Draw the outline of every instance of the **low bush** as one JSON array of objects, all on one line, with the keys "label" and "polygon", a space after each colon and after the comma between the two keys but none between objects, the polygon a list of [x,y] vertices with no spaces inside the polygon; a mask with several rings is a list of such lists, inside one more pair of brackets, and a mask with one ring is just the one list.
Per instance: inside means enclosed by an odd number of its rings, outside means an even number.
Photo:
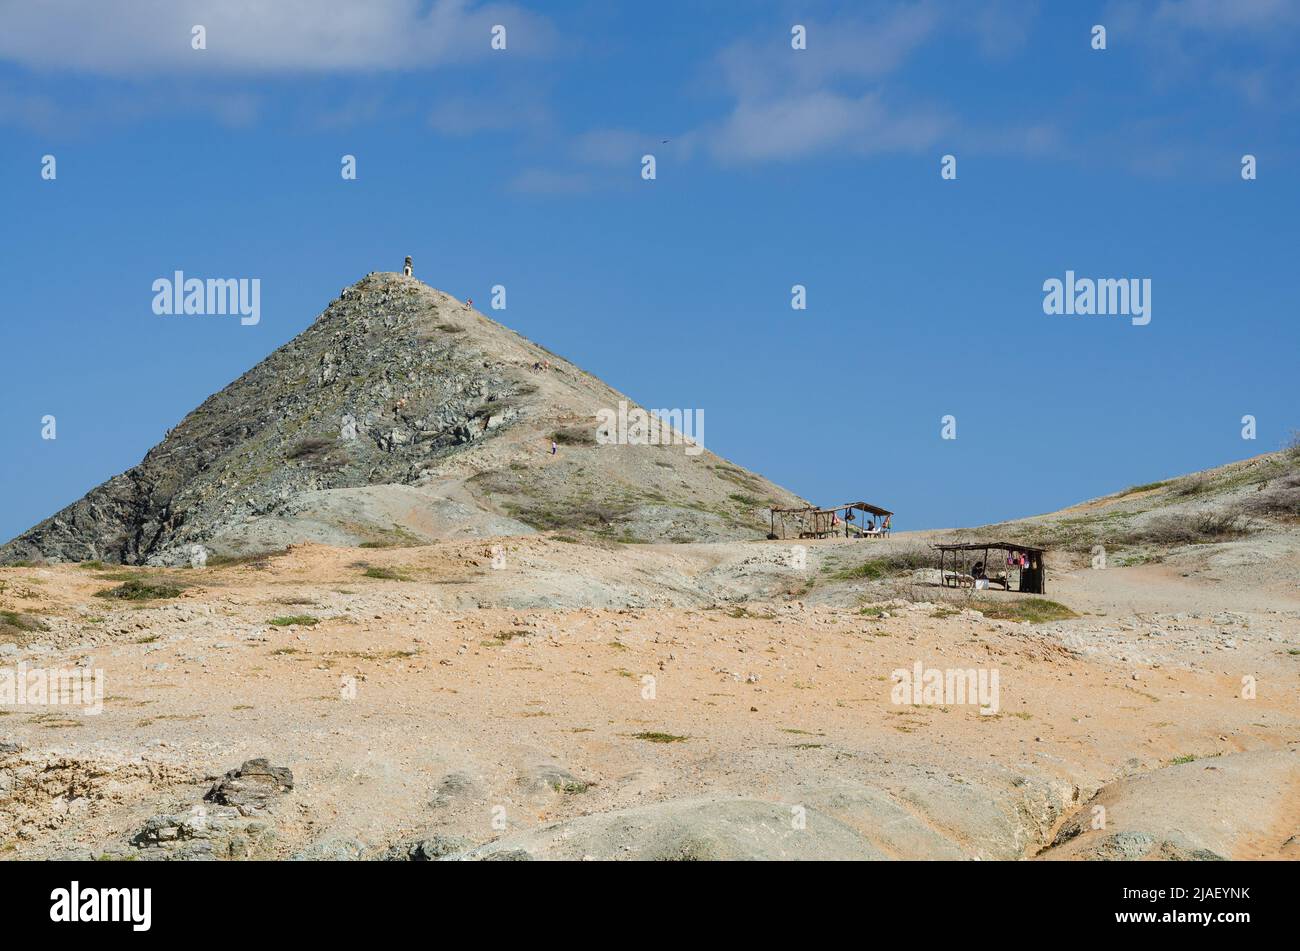
[{"label": "low bush", "polygon": [[22,645],[33,639],[34,634],[48,630],[47,625],[40,619],[34,616],[14,611],[5,610],[0,612],[0,642],[13,642]]},{"label": "low bush", "polygon": [[1249,522],[1243,515],[1232,512],[1212,511],[1186,516],[1169,515],[1154,519],[1144,526],[1136,529],[1120,541],[1127,543],[1164,545],[1203,544],[1244,536],[1250,529]]},{"label": "low bush", "polygon": [[1289,519],[1300,519],[1300,472],[1296,472],[1262,485],[1255,493],[1244,500],[1240,506],[1241,510],[1250,515]]},{"label": "low bush", "polygon": [[137,601],[174,598],[182,593],[183,587],[167,582],[155,582],[145,579],[131,579],[115,588],[102,590],[95,595],[101,598]]},{"label": "low bush", "polygon": [[[919,569],[937,567],[938,559],[937,554],[932,550],[924,546],[885,553],[855,566],[840,570],[831,576],[833,580],[875,580],[907,574]],[[867,541],[862,544],[876,544],[873,542]]]},{"label": "low bush", "polygon": [[577,446],[588,446],[596,444],[595,427],[571,426],[556,430],[551,435],[552,440],[560,445]]},{"label": "low bush", "polygon": [[970,607],[983,613],[985,617],[1003,620],[1024,621],[1032,623],[1042,623],[1079,617],[1075,612],[1064,605],[1044,598],[1030,597],[1010,600],[974,599]]}]

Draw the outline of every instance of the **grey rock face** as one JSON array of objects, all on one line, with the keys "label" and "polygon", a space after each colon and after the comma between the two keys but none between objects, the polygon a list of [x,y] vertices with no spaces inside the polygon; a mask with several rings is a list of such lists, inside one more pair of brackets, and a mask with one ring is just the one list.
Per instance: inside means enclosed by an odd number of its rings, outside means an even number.
[{"label": "grey rock face", "polygon": [[344,839],[329,839],[311,844],[293,855],[290,860],[297,861],[355,861],[361,858],[367,847],[362,841],[346,838]]},{"label": "grey rock face", "polygon": [[[53,560],[99,559],[138,565],[156,553],[207,540],[221,524],[271,510],[299,490],[414,482],[422,465],[481,434],[484,406],[505,405],[515,386],[484,354],[459,346],[456,334],[436,329],[452,300],[414,283],[376,274],[361,281],[347,297],[336,300],[312,326],[188,415],[139,465],[109,481],[0,550],[0,559],[40,556]],[[340,422],[351,416],[351,439],[342,436]]]},{"label": "grey rock face", "polygon": [[481,797],[482,792],[477,784],[467,775],[458,772],[448,774],[442,778],[434,792],[431,804],[434,808],[443,808],[477,800]]},{"label": "grey rock face", "polygon": [[274,828],[266,822],[247,819],[236,807],[199,805],[182,814],[160,814],[149,818],[129,843],[140,851],[135,854],[140,858],[153,861],[190,861],[239,860],[269,856],[276,837]]},{"label": "grey rock face", "polygon": [[381,856],[382,861],[436,861],[468,849],[472,846],[472,842],[466,838],[441,834],[436,834],[428,838],[399,842],[388,848]]},{"label": "grey rock face", "polygon": [[264,809],[275,799],[294,788],[292,772],[286,767],[271,766],[266,758],[248,760],[240,767],[227,772],[222,780],[212,787],[204,798],[208,801],[234,807],[243,815],[249,815],[258,810]]},{"label": "grey rock face", "polygon": [[[307,329],[190,413],[142,461],[0,548],[0,564],[21,559],[179,565],[189,563],[190,545],[203,545],[213,556],[268,551],[296,540],[293,529],[260,539],[259,531],[308,495],[329,491],[456,481],[455,498],[542,528],[591,528],[618,534],[634,533],[638,509],[654,501],[669,511],[643,516],[647,534],[697,540],[715,536],[759,537],[758,505],[772,497],[791,504],[794,496],[706,453],[685,458],[680,448],[594,445],[595,412],[627,398],[584,372],[433,288],[393,273],[373,273],[346,290]],[[546,459],[553,433],[572,433],[558,459]],[[223,539],[234,537],[240,546],[223,548]],[[355,512],[337,521],[355,522]]]}]

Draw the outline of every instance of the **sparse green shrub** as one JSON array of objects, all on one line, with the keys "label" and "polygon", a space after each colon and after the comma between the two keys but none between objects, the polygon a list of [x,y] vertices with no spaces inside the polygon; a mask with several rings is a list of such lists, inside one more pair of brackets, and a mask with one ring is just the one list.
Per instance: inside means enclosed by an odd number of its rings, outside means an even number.
[{"label": "sparse green shrub", "polygon": [[365,569],[363,574],[366,577],[375,579],[404,581],[411,580],[394,569],[378,566],[370,566]]},{"label": "sparse green shrub", "polygon": [[[936,553],[927,548],[918,547],[888,552],[857,565],[840,570],[830,577],[834,580],[878,580],[893,576],[908,574],[918,569],[936,567],[938,560]],[[874,542],[863,542],[865,546]]]},{"label": "sparse green shrub", "polygon": [[596,444],[595,429],[590,426],[571,426],[558,429],[551,434],[551,438],[559,445],[578,446],[590,446]]},{"label": "sparse green shrub", "polygon": [[6,610],[0,612],[0,642],[13,642],[21,645],[29,642],[34,634],[48,630],[48,626],[38,617],[14,611]]},{"label": "sparse green shrub", "polygon": [[155,582],[145,579],[134,578],[114,588],[97,592],[95,596],[102,598],[137,601],[167,599],[179,596],[184,589],[180,586],[166,582]]},{"label": "sparse green shrub", "polygon": [[1010,600],[974,599],[970,607],[981,612],[987,618],[1035,623],[1043,623],[1079,617],[1074,611],[1062,604],[1045,598],[1029,597]]},{"label": "sparse green shrub", "polygon": [[270,567],[270,559],[287,554],[288,548],[269,551],[238,555],[223,555],[215,554],[209,555],[207,562],[207,568],[245,567],[257,570],[264,570]]}]

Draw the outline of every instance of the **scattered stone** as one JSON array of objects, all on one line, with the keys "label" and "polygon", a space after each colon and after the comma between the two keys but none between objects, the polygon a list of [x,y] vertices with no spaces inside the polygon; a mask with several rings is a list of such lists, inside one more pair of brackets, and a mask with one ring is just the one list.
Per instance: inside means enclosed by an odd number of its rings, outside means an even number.
[{"label": "scattered stone", "polygon": [[443,808],[458,803],[477,800],[480,796],[480,791],[476,783],[469,777],[462,773],[450,773],[443,777],[436,789],[431,805],[435,808]]},{"label": "scattered stone", "polygon": [[549,792],[565,794],[575,794],[587,791],[590,784],[576,777],[566,769],[552,764],[547,764],[524,771],[518,778],[519,784],[530,794]]},{"label": "scattered stone", "polygon": [[314,843],[300,850],[291,857],[291,861],[354,861],[359,860],[368,847],[357,839],[345,838],[343,839],[330,839]]},{"label": "scattered stone", "polygon": [[480,861],[534,861],[534,857],[528,852],[522,849],[515,849],[492,852],[481,857]]},{"label": "scattered stone", "polygon": [[472,842],[466,838],[441,834],[436,834],[427,838],[403,841],[390,846],[381,856],[381,861],[436,861],[466,850],[472,846]]},{"label": "scattered stone", "polygon": [[212,787],[204,798],[208,801],[237,808],[241,814],[247,816],[258,810],[265,809],[272,800],[293,789],[293,773],[286,767],[271,766],[266,758],[247,760],[241,767],[227,772],[222,780]]}]

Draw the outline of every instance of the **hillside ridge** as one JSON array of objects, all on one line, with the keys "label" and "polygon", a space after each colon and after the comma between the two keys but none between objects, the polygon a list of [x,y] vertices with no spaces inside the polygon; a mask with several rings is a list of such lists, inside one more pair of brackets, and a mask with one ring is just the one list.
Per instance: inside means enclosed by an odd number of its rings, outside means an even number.
[{"label": "hillside ridge", "polygon": [[596,414],[633,401],[582,369],[435,288],[399,273],[373,272],[341,292],[309,327],[190,412],[134,466],[1,547],[0,563],[25,560],[183,563],[195,544],[217,554],[239,555],[306,540],[338,544],[422,543],[442,538],[512,534],[560,528],[632,541],[703,541],[755,537],[762,531],[766,504],[798,504],[797,496],[708,452],[679,445],[597,445]]}]

